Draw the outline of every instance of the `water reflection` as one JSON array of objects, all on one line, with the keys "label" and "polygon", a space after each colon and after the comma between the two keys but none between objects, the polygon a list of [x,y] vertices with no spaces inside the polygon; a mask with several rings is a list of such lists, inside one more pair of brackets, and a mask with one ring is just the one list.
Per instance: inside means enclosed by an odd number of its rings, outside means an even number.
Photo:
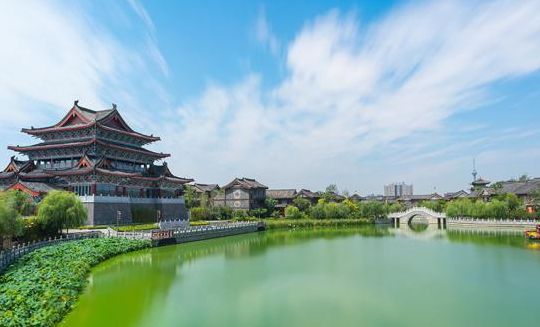
[{"label": "water reflection", "polygon": [[[437,284],[442,274],[455,268],[453,262],[440,253],[464,260],[474,258],[460,266],[465,276],[475,272],[477,261],[481,260],[485,266],[485,258],[498,258],[492,262],[499,264],[500,256],[513,258],[516,254],[490,246],[539,249],[538,244],[528,242],[520,231],[439,229],[437,225],[417,226],[405,224],[397,229],[386,226],[366,226],[355,228],[326,228],[270,231],[145,250],[113,258],[93,270],[90,287],[82,297],[76,309],[67,317],[61,326],[152,326],[157,321],[169,321],[168,326],[176,326],[176,319],[185,319],[186,312],[201,310],[203,317],[206,306],[215,310],[235,298],[239,287],[243,287],[244,293],[262,301],[252,290],[259,290],[262,282],[269,282],[266,295],[273,294],[274,285],[269,281],[290,278],[295,282],[284,288],[283,292],[307,279],[304,290],[295,294],[300,297],[305,292],[312,292],[314,285],[326,285],[329,281],[335,288],[324,289],[324,294],[340,288],[344,272],[350,271],[349,281],[344,282],[342,297],[357,294],[389,294],[385,301],[391,301],[396,295],[395,289],[402,289],[403,298],[410,298],[409,279],[392,274],[395,268],[409,269],[409,276],[414,276],[415,272],[437,270],[414,282],[420,286],[430,276],[436,276],[433,283],[442,287],[447,284]],[[466,243],[482,246],[481,251],[469,247],[469,256],[464,256],[463,248],[449,247],[449,243]],[[462,281],[452,279],[461,274],[446,275],[446,282],[458,287]],[[497,279],[509,278],[505,274],[493,277],[493,285],[499,285]],[[361,285],[356,292],[347,292],[350,285]],[[523,265],[528,264],[525,251],[516,251],[522,253]],[[410,253],[416,253],[421,260],[411,259]],[[276,304],[283,300],[282,294],[278,292]],[[226,316],[236,307],[221,312]],[[267,307],[261,306],[261,315],[265,314]],[[452,293],[455,287],[440,291]],[[506,270],[486,269],[490,271],[506,272]],[[309,297],[292,303],[309,301]],[[347,303],[363,300],[352,298]],[[170,303],[183,303],[179,308]],[[431,298],[432,294],[426,291],[426,298]],[[489,286],[486,292],[497,289]],[[362,316],[370,315],[368,309]],[[409,239],[430,241],[416,242]],[[389,282],[392,287],[384,288]],[[418,303],[430,303],[423,300]]]}]

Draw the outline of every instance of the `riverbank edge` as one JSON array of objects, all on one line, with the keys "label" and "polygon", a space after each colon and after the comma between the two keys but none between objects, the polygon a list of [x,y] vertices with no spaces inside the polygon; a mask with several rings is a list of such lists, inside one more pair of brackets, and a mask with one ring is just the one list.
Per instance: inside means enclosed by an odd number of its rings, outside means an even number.
[{"label": "riverbank edge", "polygon": [[[87,288],[91,271],[95,266],[112,258],[120,255],[152,247],[151,241],[142,240],[133,240],[118,238],[97,238],[93,239],[76,240],[60,244],[53,245],[36,250],[22,257],[14,263],[0,275],[0,325],[5,327],[38,325],[46,327],[58,325],[77,304],[80,296]],[[78,255],[79,262],[73,259],[74,253],[81,252],[77,247],[83,248],[87,246],[89,250],[83,255]],[[57,264],[65,261],[65,264]]]},{"label": "riverbank edge", "polygon": [[[44,326],[55,326],[63,320],[76,305],[80,296],[86,289],[91,271],[94,267],[108,260],[117,256],[147,248],[155,247],[168,244],[159,244],[148,241],[140,240],[139,243],[144,243],[144,246],[140,245],[134,247],[126,250],[122,250],[102,256],[91,264],[86,266],[83,274],[76,274],[78,278],[75,282],[79,287],[65,289],[71,293],[70,304],[66,303],[52,306],[57,310],[53,314],[58,318],[47,321],[39,321],[39,325]],[[326,219],[322,220],[308,219],[301,219],[297,220],[287,219],[268,219],[263,221],[267,230],[275,230],[314,229],[320,227],[349,227],[371,225],[375,224],[372,220],[366,219]],[[0,281],[2,281],[2,288],[9,288],[9,281],[5,282],[15,270],[22,269],[23,271],[26,265],[32,265],[32,259],[37,260],[40,253],[45,252],[54,252],[55,248],[66,247],[75,243],[86,242],[90,240],[75,240],[70,242],[49,246],[30,253],[22,257],[15,262],[0,275]],[[17,310],[4,309],[0,307],[0,325],[8,327],[9,326],[25,325],[25,321],[21,322],[13,312]],[[118,242],[134,243],[138,241],[119,238],[113,238]],[[236,234],[217,236],[211,238],[218,238],[238,235]],[[46,282],[48,278],[38,278],[37,282]],[[3,293],[0,293],[0,305],[7,301],[2,301]],[[44,264],[47,265],[47,261],[53,259],[45,256]],[[109,238],[99,238],[95,240],[112,240]],[[43,286],[37,283],[35,288],[40,288]],[[31,311],[37,313],[40,309],[35,309]],[[196,241],[202,241],[210,238],[205,238]],[[57,284],[54,288],[61,288]],[[30,301],[33,297],[27,297]],[[74,275],[69,272],[68,275]]]},{"label": "riverbank edge", "polygon": [[266,224],[266,230],[290,229],[305,228],[305,229],[321,227],[349,227],[358,226],[373,225],[377,224],[372,220],[368,219],[299,219],[295,220],[291,219],[281,219],[268,219],[260,220]]}]

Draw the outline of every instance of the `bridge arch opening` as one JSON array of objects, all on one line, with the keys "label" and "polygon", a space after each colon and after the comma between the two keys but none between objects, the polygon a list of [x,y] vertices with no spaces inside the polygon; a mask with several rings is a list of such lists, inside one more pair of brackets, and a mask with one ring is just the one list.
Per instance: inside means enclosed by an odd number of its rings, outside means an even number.
[{"label": "bridge arch opening", "polygon": [[429,219],[423,215],[417,214],[418,215],[413,215],[409,218],[408,219],[407,224],[410,229],[414,232],[423,232],[427,230],[429,226]]}]

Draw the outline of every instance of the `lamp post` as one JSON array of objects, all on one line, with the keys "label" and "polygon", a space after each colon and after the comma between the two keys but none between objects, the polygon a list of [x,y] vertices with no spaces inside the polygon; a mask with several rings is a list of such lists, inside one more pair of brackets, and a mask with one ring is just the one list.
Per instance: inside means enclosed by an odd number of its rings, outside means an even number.
[{"label": "lamp post", "polygon": [[117,225],[117,231],[119,227],[119,225],[121,218],[122,213],[121,210],[117,210],[117,217],[116,221]]}]

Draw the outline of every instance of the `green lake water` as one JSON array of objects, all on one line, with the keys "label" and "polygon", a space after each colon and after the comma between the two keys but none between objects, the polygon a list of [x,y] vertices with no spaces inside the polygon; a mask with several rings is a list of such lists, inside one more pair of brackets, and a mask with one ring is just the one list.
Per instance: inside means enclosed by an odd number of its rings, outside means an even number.
[{"label": "green lake water", "polygon": [[93,327],[116,326],[260,327],[373,326],[538,326],[538,310],[540,302],[540,252],[535,244],[529,243],[520,234],[506,235],[481,234],[452,231],[425,231],[419,232],[384,229],[368,226],[363,228],[333,229],[301,231],[272,231],[150,249],[113,258],[96,267],[92,272],[89,285],[75,310],[68,315],[61,326]]}]

